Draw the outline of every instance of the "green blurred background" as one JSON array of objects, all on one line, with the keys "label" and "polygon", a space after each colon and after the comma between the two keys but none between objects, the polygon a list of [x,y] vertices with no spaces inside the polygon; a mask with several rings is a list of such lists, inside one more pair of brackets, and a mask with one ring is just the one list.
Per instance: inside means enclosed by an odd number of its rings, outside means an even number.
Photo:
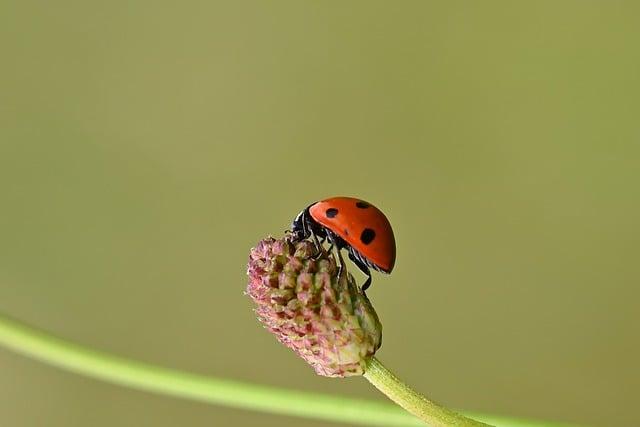
[{"label": "green blurred background", "polygon": [[[579,422],[595,426],[639,426],[636,408],[640,386],[639,296],[640,132],[640,3],[631,1],[345,2],[264,1],[244,2],[64,2],[2,1],[0,9],[0,312],[94,348],[174,368],[279,386],[385,400],[362,379],[333,380],[320,378],[258,325],[244,292],[247,250],[266,234],[280,235],[298,211],[312,201],[332,195],[357,195],[383,208],[394,226],[398,245],[397,268],[390,277],[375,275],[370,295],[386,328],[379,358],[416,387],[452,407],[485,412]],[[0,413],[5,426],[210,426],[214,425],[319,426],[326,423],[244,412],[132,391],[65,373],[0,349]]]}]

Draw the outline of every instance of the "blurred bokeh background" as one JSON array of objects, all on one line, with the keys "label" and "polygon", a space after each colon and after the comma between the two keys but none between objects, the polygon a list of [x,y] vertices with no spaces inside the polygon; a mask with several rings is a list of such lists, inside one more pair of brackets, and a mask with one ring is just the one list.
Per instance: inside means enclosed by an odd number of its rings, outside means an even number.
[{"label": "blurred bokeh background", "polygon": [[[316,377],[312,370],[259,326],[244,293],[247,250],[266,234],[280,234],[309,202],[332,195],[354,195],[375,203],[387,213],[396,231],[399,258],[393,276],[375,276],[370,295],[384,324],[384,343],[378,357],[407,381],[449,406],[483,412],[579,422],[595,426],[634,426],[640,423],[636,408],[640,383],[639,299],[640,131],[640,5],[636,2],[559,1],[523,2],[303,2],[299,1],[183,2],[3,1],[0,6],[0,312],[82,344],[124,356],[189,371],[293,388],[385,400],[363,379],[332,380]],[[0,349],[0,413],[6,426],[210,426],[214,425],[319,426],[325,423],[245,412],[133,391],[66,373]]]}]

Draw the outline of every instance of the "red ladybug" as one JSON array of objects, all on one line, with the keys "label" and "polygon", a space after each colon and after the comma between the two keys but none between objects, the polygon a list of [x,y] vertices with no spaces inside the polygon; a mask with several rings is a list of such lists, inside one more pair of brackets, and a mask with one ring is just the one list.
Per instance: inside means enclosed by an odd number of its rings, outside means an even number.
[{"label": "red ladybug", "polygon": [[393,270],[396,254],[395,240],[392,228],[386,216],[376,207],[360,199],[348,197],[333,197],[312,204],[297,215],[291,226],[291,230],[294,240],[300,240],[310,237],[319,238],[323,241],[328,240],[332,246],[337,248],[340,261],[340,272],[343,267],[343,262],[340,252],[341,248],[346,248],[350,258],[367,277],[362,287],[363,292],[371,285],[371,274],[369,268],[388,274]]}]

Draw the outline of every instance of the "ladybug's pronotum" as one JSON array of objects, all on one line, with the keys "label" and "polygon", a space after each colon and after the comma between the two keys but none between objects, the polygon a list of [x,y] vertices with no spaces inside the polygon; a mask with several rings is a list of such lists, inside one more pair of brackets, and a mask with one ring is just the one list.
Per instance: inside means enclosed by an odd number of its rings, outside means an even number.
[{"label": "ladybug's pronotum", "polygon": [[340,253],[341,248],[347,248],[349,257],[367,277],[361,289],[365,291],[372,283],[370,268],[388,274],[393,270],[396,254],[395,240],[392,228],[386,216],[377,208],[371,204],[360,199],[349,197],[332,197],[312,204],[297,215],[291,226],[291,232],[296,241],[312,237],[319,246],[318,238],[323,242],[327,239],[331,246],[337,249],[341,271],[345,265]]}]

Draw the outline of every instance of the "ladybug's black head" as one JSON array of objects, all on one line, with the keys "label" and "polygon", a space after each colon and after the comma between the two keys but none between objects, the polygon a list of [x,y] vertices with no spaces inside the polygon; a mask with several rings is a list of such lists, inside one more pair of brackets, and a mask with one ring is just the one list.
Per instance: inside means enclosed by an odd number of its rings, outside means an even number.
[{"label": "ladybug's black head", "polygon": [[295,241],[303,240],[311,235],[310,231],[307,226],[306,222],[308,222],[307,218],[309,215],[308,208],[306,208],[297,215],[293,221],[290,228],[291,233]]},{"label": "ladybug's black head", "polygon": [[325,236],[324,228],[313,219],[309,211],[312,204],[299,213],[292,222],[290,230],[294,240],[299,241],[308,238],[313,234],[319,237]]}]

